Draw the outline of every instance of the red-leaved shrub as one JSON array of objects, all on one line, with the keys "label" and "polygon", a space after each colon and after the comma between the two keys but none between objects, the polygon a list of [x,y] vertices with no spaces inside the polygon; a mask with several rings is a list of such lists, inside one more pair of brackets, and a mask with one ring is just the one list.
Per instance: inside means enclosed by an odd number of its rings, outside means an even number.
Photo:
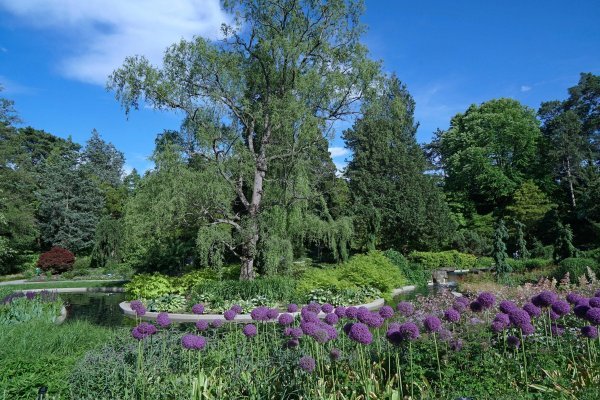
[{"label": "red-leaved shrub", "polygon": [[38,267],[44,271],[51,271],[54,273],[62,273],[71,270],[75,261],[75,255],[68,250],[60,247],[54,247],[50,250],[41,254],[37,264]]}]

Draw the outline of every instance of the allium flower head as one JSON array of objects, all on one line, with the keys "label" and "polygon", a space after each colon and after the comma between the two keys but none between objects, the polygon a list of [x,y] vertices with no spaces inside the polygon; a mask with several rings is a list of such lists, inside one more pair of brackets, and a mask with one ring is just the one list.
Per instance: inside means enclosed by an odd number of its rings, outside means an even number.
[{"label": "allium flower head", "polygon": [[362,314],[357,317],[359,317],[359,321],[371,327],[376,328],[380,327],[384,324],[384,319],[378,314],[377,314],[369,312],[365,313],[362,313]]},{"label": "allium flower head", "polygon": [[278,310],[274,308],[269,308],[267,311],[267,317],[269,320],[273,320],[277,318],[279,314],[279,310]]},{"label": "allium flower head", "polygon": [[517,309],[519,307],[513,302],[508,300],[504,300],[500,302],[499,307],[500,311],[502,311],[502,313],[509,314],[511,310]]},{"label": "allium flower head", "polygon": [[414,313],[414,309],[413,305],[409,302],[401,302],[397,304],[397,309],[400,314],[406,317],[410,316]]},{"label": "allium flower head", "polygon": [[238,304],[234,304],[230,309],[237,314],[241,314],[243,311],[243,310],[242,306]]},{"label": "allium flower head", "polygon": [[220,319],[216,319],[211,322],[211,326],[216,329],[217,329],[223,326],[224,322],[224,320]]},{"label": "allium flower head", "polygon": [[243,333],[246,337],[250,338],[253,337],[257,335],[257,328],[255,325],[251,324],[246,324],[243,329]]},{"label": "allium flower head", "polygon": [[532,303],[537,306],[540,307],[548,307],[557,300],[557,295],[554,293],[550,291],[542,291],[541,293],[536,296],[532,298]]},{"label": "allium flower head", "polygon": [[303,336],[303,332],[301,328],[297,327],[287,327],[284,333],[286,336],[290,336],[294,338],[299,338]]},{"label": "allium flower head", "polygon": [[329,325],[334,325],[338,323],[339,317],[334,313],[330,313],[325,316],[324,321]]},{"label": "allium flower head", "polygon": [[334,308],[331,304],[327,303],[326,303],[321,306],[321,310],[322,312],[328,314],[333,312],[334,310]]},{"label": "allium flower head", "polygon": [[549,312],[549,316],[551,320],[558,320],[560,317],[561,316],[554,311],[555,310],[550,309]]},{"label": "allium flower head", "polygon": [[131,333],[134,338],[138,340],[141,340],[149,336],[154,335],[157,331],[156,327],[152,324],[145,322],[143,322],[134,328],[133,328]]},{"label": "allium flower head", "polygon": [[209,322],[206,320],[197,320],[195,324],[196,328],[200,331],[204,331],[208,329],[209,327]]},{"label": "allium flower head", "polygon": [[332,348],[329,353],[331,360],[336,361],[340,359],[341,355],[341,350],[337,348]]},{"label": "allium flower head", "polygon": [[527,312],[530,316],[531,317],[539,317],[541,314],[542,310],[531,302],[527,302],[523,307],[523,310]]},{"label": "allium flower head", "polygon": [[205,306],[202,304],[195,304],[192,308],[192,312],[195,314],[203,314],[205,309]]},{"label": "allium flower head", "polygon": [[310,336],[314,335],[319,328],[318,324],[317,323],[305,321],[301,321],[300,326],[304,334]]},{"label": "allium flower head", "polygon": [[419,329],[417,325],[412,322],[408,322],[401,324],[401,325],[398,330],[403,340],[416,340],[420,335]]},{"label": "allium flower head", "polygon": [[292,338],[286,342],[285,347],[290,348],[294,348],[298,346],[299,346],[299,340],[296,338]]},{"label": "allium flower head", "polygon": [[160,312],[157,316],[157,324],[161,326],[162,327],[168,327],[171,323],[171,321],[169,317],[169,314],[165,312]]},{"label": "allium flower head", "polygon": [[36,297],[36,293],[32,291],[27,291],[25,295],[28,300],[32,300]]},{"label": "allium flower head", "polygon": [[481,292],[478,297],[477,300],[481,305],[484,309],[488,309],[494,306],[496,299],[494,295],[490,292]]},{"label": "allium flower head", "polygon": [[329,340],[329,336],[326,330],[324,329],[318,329],[310,336],[313,337],[318,343],[322,343],[321,344],[325,343]]},{"label": "allium flower head", "polygon": [[298,311],[298,306],[296,304],[292,303],[287,305],[287,310],[289,313],[293,313]]},{"label": "allium flower head", "polygon": [[464,312],[467,309],[467,305],[464,304],[464,302],[460,302],[457,300],[453,303],[452,308],[460,313]]},{"label": "allium flower head", "polygon": [[233,309],[229,309],[223,313],[224,317],[227,321],[231,321],[235,319],[236,315],[236,313]]},{"label": "allium flower head", "polygon": [[379,314],[382,318],[387,319],[393,317],[394,313],[394,312],[393,308],[387,305],[383,305],[379,311]]},{"label": "allium flower head", "polygon": [[580,304],[579,304],[575,306],[573,311],[576,316],[580,318],[585,318],[587,313],[590,308],[588,305]]},{"label": "allium flower head", "polygon": [[307,305],[306,306],[307,309],[312,312],[318,314],[321,310],[321,305],[315,302],[312,302]]},{"label": "allium flower head", "polygon": [[565,331],[564,326],[555,324],[552,324],[551,327],[551,332],[553,336],[561,336],[563,335]]},{"label": "allium flower head", "polygon": [[576,303],[576,305],[584,305],[590,307],[590,299],[589,299],[585,297],[580,297]]},{"label": "allium flower head", "polygon": [[515,327],[520,328],[524,325],[532,323],[531,322],[531,318],[527,312],[523,310],[519,309],[515,309],[517,310],[513,310],[509,315],[509,318],[511,322]]},{"label": "allium flower head", "polygon": [[337,329],[333,326],[325,324],[323,325],[322,326],[322,330],[323,329],[327,332],[329,339],[329,340],[333,340],[337,338],[338,337],[338,333]]},{"label": "allium flower head", "polygon": [[431,315],[429,315],[423,320],[423,324],[426,331],[429,332],[438,332],[442,329],[442,324],[439,318],[435,316]]},{"label": "allium flower head", "polygon": [[600,291],[599,289],[596,293],[595,291],[594,297],[600,297]]},{"label": "allium flower head", "polygon": [[316,367],[316,364],[315,359],[309,356],[304,356],[299,360],[299,364],[300,368],[309,373],[314,371]]},{"label": "allium flower head", "polygon": [[504,313],[498,313],[493,320],[501,323],[506,327],[510,325],[510,320],[509,315],[508,315]]},{"label": "allium flower head", "polygon": [[371,343],[373,339],[373,337],[367,325],[360,323],[353,324],[348,335],[350,339],[362,344],[367,345]]},{"label": "allium flower head", "polygon": [[318,318],[317,314],[307,309],[308,308],[303,308],[301,312],[301,316],[303,321],[310,322],[315,322],[315,323],[319,322],[319,318]]},{"label": "allium flower head", "polygon": [[528,323],[530,324],[525,324],[520,327],[522,334],[526,336],[528,335],[532,335],[535,331],[535,327],[532,324]]},{"label": "allium flower head", "polygon": [[520,340],[515,336],[512,335],[507,337],[507,342],[511,347],[518,348],[520,347]]},{"label": "allium flower head", "polygon": [[469,304],[469,306],[470,310],[474,312],[480,312],[484,309],[483,308],[482,304],[478,301],[474,301]]},{"label": "allium flower head", "polygon": [[581,334],[585,337],[589,339],[596,339],[598,336],[598,329],[594,326],[585,326],[581,328]]},{"label": "allium flower head", "polygon": [[141,340],[145,338],[147,336],[140,332],[137,326],[133,328],[131,332],[132,337],[137,340]]},{"label": "allium flower head", "polygon": [[464,304],[466,306],[468,306],[470,302],[470,300],[465,296],[460,296],[454,301]]},{"label": "allium flower head", "polygon": [[136,310],[141,307],[143,307],[143,303],[139,300],[132,300],[130,303],[130,308],[135,311]]},{"label": "allium flower head", "polygon": [[461,315],[457,310],[453,309],[449,309],[445,311],[444,312],[444,319],[449,322],[452,323],[458,322],[460,319]]},{"label": "allium flower head", "polygon": [[388,329],[386,333],[386,337],[389,342],[394,345],[398,345],[402,343],[404,339],[401,334],[399,330],[392,330]]},{"label": "allium flower head", "polygon": [[576,304],[583,296],[577,293],[572,292],[568,294],[567,293],[566,300],[571,304]]},{"label": "allium flower head", "polygon": [[250,314],[252,319],[256,321],[265,321],[269,319],[268,314],[269,310],[268,308],[263,306],[260,306],[253,309]]},{"label": "allium flower head", "polygon": [[289,325],[293,323],[294,319],[294,318],[291,314],[287,313],[283,313],[279,315],[278,319],[278,323],[281,325]]},{"label": "allium flower head", "polygon": [[337,306],[339,307],[336,307],[334,312],[339,318],[343,318],[346,317],[346,307],[342,306]]},{"label": "allium flower head", "polygon": [[463,341],[459,338],[455,339],[453,339],[449,341],[449,346],[452,351],[456,351],[457,352],[461,350],[463,346]]},{"label": "allium flower head", "polygon": [[353,322],[348,322],[343,326],[342,330],[348,335],[349,334],[351,329],[354,324]]},{"label": "allium flower head", "polygon": [[346,317],[350,319],[355,319],[357,316],[358,309],[355,307],[351,307],[353,306],[346,308]]},{"label": "allium flower head", "polygon": [[600,308],[600,297],[593,297],[589,299],[589,303],[590,307]]},{"label": "allium flower head", "polygon": [[182,345],[185,349],[192,350],[201,350],[205,348],[206,344],[206,339],[204,338],[205,337],[188,334],[183,336],[181,341]]},{"label": "allium flower head", "polygon": [[357,309],[357,317],[360,321],[361,318],[365,318],[367,316],[371,313],[369,309],[363,306],[362,306]]},{"label": "allium flower head", "polygon": [[446,329],[441,329],[439,333],[439,336],[442,341],[447,341],[451,339],[452,337],[452,333],[450,330]]},{"label": "allium flower head", "polygon": [[503,331],[506,327],[506,326],[503,322],[495,320],[494,320],[491,325],[491,328],[492,332],[497,333],[499,333]]},{"label": "allium flower head", "polygon": [[589,309],[586,313],[585,318],[593,325],[600,325],[600,308],[599,308],[594,307]]},{"label": "allium flower head", "polygon": [[552,303],[551,307],[554,312],[560,316],[561,316],[565,315],[569,313],[571,308],[569,303],[563,300],[558,300],[553,303]]}]

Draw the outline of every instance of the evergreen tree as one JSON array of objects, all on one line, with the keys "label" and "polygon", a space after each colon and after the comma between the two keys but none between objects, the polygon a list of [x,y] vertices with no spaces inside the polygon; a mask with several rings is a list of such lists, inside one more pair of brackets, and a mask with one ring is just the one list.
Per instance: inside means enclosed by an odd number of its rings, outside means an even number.
[{"label": "evergreen tree", "polygon": [[508,231],[505,225],[504,220],[500,219],[497,224],[494,233],[493,248],[493,252],[492,256],[494,261],[498,280],[503,280],[512,270],[507,261],[508,257],[507,253],[506,242],[508,238]]},{"label": "evergreen tree", "polygon": [[78,165],[79,153],[74,150],[66,151],[59,149],[54,149],[46,161],[44,171],[41,177],[41,189],[36,193],[39,204],[38,215],[42,242],[47,246],[59,246],[75,252],[85,252],[92,249],[95,229],[103,209],[103,200],[102,195],[97,186],[86,176]]},{"label": "evergreen tree", "polygon": [[119,186],[122,182],[123,168],[125,161],[123,153],[117,150],[112,143],[108,143],[103,140],[98,132],[94,129],[90,138],[86,143],[81,156],[82,169],[89,175],[95,178],[102,184],[107,184],[113,187]]},{"label": "evergreen tree", "polygon": [[573,233],[570,226],[567,224],[565,225],[558,221],[556,230],[557,234],[556,239],[554,245],[554,250],[553,257],[555,262],[559,262],[564,259],[577,256],[577,250],[573,244]]},{"label": "evergreen tree", "polygon": [[402,251],[432,249],[439,248],[452,237],[453,225],[442,192],[436,185],[432,177],[426,174],[427,164],[422,150],[417,143],[415,136],[417,125],[414,121],[414,100],[395,75],[383,81],[378,95],[365,100],[362,109],[362,117],[357,120],[352,128],[344,132],[344,141],[353,154],[346,171],[353,203],[358,241],[363,249],[384,248],[395,248]]},{"label": "evergreen tree", "polygon": [[529,251],[527,248],[527,243],[525,237],[525,224],[515,219],[514,223],[516,228],[516,246],[517,258],[524,260],[528,259],[530,255]]}]

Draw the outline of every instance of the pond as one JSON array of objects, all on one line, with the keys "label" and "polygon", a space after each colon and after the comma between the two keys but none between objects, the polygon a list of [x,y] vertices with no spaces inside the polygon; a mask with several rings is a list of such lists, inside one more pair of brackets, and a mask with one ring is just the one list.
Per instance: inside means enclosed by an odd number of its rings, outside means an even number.
[{"label": "pond", "polygon": [[67,311],[67,321],[80,320],[86,320],[91,323],[103,326],[108,326],[112,327],[119,326],[133,326],[135,322],[134,320],[125,316],[119,307],[119,303],[126,300],[126,293],[61,293],[60,296],[65,302]]}]

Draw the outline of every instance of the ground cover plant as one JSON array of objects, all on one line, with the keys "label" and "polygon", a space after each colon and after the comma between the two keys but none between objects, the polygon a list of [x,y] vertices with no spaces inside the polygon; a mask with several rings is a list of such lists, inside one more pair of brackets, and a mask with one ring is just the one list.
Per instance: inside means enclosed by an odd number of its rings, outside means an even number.
[{"label": "ground cover plant", "polygon": [[[378,312],[361,308],[312,303],[301,308],[291,303],[287,313],[260,306],[252,311],[253,324],[225,324],[221,321],[199,321],[193,326],[172,326],[168,313],[161,313],[156,323],[141,322],[125,337],[88,353],[73,371],[70,383],[73,396],[77,398],[112,398],[116,395],[129,399],[191,398],[196,399],[236,398],[259,399],[350,399],[454,398],[541,399],[554,398],[595,399],[600,389],[600,375],[598,327],[600,321],[600,288],[596,280],[575,286],[565,281],[557,286],[550,281],[519,287],[508,299],[505,293],[484,292],[458,298],[447,292],[428,298],[418,298],[414,303],[400,302],[395,309],[385,305]],[[224,313],[226,319],[234,319],[241,307],[233,306]],[[142,302],[136,301],[131,305],[141,317],[147,309]],[[194,305],[195,313],[204,313],[204,305]],[[296,318],[289,313],[300,311]]]}]

